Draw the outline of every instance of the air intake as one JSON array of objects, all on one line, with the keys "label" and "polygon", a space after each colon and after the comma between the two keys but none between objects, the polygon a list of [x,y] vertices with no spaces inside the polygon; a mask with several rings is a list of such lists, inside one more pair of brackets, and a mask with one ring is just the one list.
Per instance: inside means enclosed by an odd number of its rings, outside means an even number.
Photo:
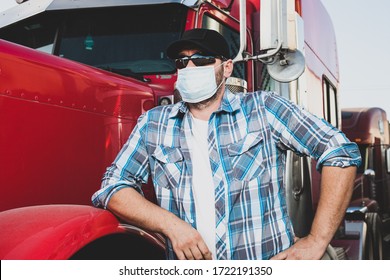
[{"label": "air intake", "polygon": [[233,77],[229,77],[226,81],[226,85],[229,90],[233,93],[247,93],[247,82],[244,80],[239,78]]}]

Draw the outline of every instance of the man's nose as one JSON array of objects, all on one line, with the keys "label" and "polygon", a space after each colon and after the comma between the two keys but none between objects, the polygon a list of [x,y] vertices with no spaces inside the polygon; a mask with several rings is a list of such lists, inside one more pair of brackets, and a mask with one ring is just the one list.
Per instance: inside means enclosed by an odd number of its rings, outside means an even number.
[{"label": "man's nose", "polygon": [[190,60],[189,61],[186,67],[196,67],[196,65],[192,62],[194,61]]}]

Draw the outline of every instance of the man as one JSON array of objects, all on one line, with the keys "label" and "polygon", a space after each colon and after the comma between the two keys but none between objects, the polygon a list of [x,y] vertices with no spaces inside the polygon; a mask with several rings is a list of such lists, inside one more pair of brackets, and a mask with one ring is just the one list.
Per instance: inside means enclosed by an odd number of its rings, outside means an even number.
[{"label": "man", "polygon": [[[93,205],[107,208],[121,218],[137,226],[163,234],[167,237],[168,259],[321,259],[343,216],[351,195],[356,168],[360,163],[360,155],[356,145],[348,141],[340,131],[277,95],[272,93],[260,92],[244,95],[234,95],[225,86],[225,80],[232,74],[233,66],[227,42],[218,32],[204,29],[194,29],[184,33],[182,39],[171,44],[167,50],[168,56],[176,59],[178,74],[176,88],[180,93],[182,101],[173,105],[154,108],[140,117],[137,125],[120,153],[103,178],[102,188],[93,195]],[[287,213],[284,185],[285,157],[288,149],[300,154],[310,155],[318,160],[318,167],[322,172],[321,196],[310,234],[296,242],[291,222]],[[149,202],[142,195],[141,184],[147,182],[150,174],[153,179],[158,205]]]}]

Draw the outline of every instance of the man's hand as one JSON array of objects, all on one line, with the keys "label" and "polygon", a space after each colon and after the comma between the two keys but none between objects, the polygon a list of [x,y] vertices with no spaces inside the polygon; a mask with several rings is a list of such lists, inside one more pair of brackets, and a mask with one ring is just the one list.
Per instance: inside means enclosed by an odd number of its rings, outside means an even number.
[{"label": "man's hand", "polygon": [[179,218],[172,213],[148,201],[135,190],[131,188],[123,188],[113,195],[109,202],[108,207],[115,215],[128,222],[145,229],[161,233],[168,237],[178,258],[182,261],[186,259],[191,260],[212,259],[211,253],[198,231],[189,224]]},{"label": "man's hand", "polygon": [[322,244],[316,240],[312,235],[308,235],[308,236],[297,240],[296,243],[286,250],[278,254],[271,258],[271,260],[317,260],[321,259],[324,254],[328,244]]},{"label": "man's hand", "polygon": [[212,255],[210,251],[198,231],[197,231],[187,223],[178,218],[174,217],[170,227],[163,233],[169,238],[172,243],[173,248],[179,260],[212,260]]}]

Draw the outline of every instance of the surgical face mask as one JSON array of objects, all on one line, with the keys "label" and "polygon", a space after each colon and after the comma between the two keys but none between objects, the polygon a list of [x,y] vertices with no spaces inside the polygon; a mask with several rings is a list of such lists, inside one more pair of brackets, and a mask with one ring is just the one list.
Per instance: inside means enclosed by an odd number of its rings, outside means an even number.
[{"label": "surgical face mask", "polygon": [[[222,85],[223,81],[217,86],[216,81],[215,70],[214,66],[199,66],[197,67],[188,67],[178,70],[178,78],[176,84],[176,89],[180,92],[182,100],[189,103],[197,103],[206,100],[214,95],[221,85]],[[216,67],[218,67],[224,64],[224,62]]]}]

